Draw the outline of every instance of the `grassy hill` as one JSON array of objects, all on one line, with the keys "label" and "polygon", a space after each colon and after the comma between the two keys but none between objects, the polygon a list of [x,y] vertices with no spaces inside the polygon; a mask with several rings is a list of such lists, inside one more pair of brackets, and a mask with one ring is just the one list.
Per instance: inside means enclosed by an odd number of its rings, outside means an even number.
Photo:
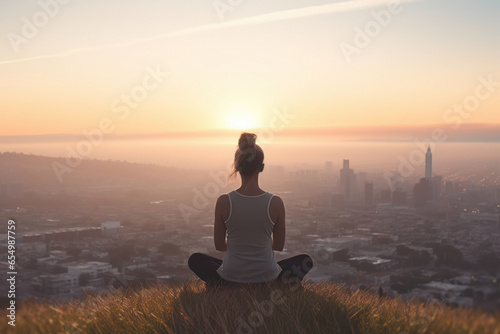
[{"label": "grassy hill", "polygon": [[16,327],[8,325],[4,311],[0,325],[0,333],[185,333],[394,333],[451,333],[500,333],[500,314],[493,315],[475,310],[446,307],[442,305],[403,301],[399,299],[383,298],[368,292],[350,290],[342,285],[330,283],[306,284],[302,287],[268,284],[259,286],[206,290],[201,281],[193,281],[188,283],[160,285],[141,290],[120,292],[110,296],[89,296],[86,300],[53,305],[45,303],[26,302],[16,313]]}]

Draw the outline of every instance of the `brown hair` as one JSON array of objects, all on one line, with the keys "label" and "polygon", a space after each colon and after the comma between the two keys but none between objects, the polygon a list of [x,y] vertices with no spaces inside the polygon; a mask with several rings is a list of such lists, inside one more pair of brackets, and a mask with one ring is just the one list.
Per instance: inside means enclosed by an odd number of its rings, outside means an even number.
[{"label": "brown hair", "polygon": [[256,144],[257,135],[250,133],[245,132],[240,135],[238,142],[238,147],[235,154],[232,173],[229,176],[230,178],[238,172],[243,176],[249,176],[253,175],[257,171],[262,171],[263,165],[264,155],[263,151],[260,146]]}]

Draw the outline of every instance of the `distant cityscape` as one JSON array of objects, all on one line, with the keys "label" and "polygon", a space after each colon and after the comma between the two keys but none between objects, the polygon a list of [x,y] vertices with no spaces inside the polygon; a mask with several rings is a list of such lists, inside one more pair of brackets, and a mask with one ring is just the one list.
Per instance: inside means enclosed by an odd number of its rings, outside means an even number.
[{"label": "distant cityscape", "polygon": [[[314,267],[307,279],[312,283],[325,280],[344,283],[359,289],[370,289],[382,295],[442,301],[451,305],[481,308],[489,311],[500,310],[500,172],[498,166],[480,166],[457,173],[438,175],[433,170],[433,154],[429,146],[425,155],[425,170],[423,175],[401,176],[388,180],[386,173],[368,171],[354,172],[355,161],[343,160],[339,170],[333,161],[325,161],[323,169],[290,169],[283,166],[267,166],[261,177],[264,189],[283,197],[287,211],[287,237],[284,252],[275,252],[278,260],[291,255],[306,252],[314,259]],[[52,179],[44,157],[5,153],[0,155],[0,205],[2,221],[16,219],[17,290],[19,300],[30,298],[60,300],[83,298],[89,294],[109,294],[128,287],[139,287],[154,281],[178,281],[196,279],[187,267],[187,257],[194,252],[203,252],[222,258],[224,254],[213,249],[213,207],[218,196],[236,187],[237,183],[227,183],[220,171],[188,171],[126,162],[86,161],[62,185]],[[0,235],[0,246],[7,255],[6,228]],[[4,259],[0,264],[5,273],[9,264]],[[7,283],[3,280],[1,289],[7,289]]]}]

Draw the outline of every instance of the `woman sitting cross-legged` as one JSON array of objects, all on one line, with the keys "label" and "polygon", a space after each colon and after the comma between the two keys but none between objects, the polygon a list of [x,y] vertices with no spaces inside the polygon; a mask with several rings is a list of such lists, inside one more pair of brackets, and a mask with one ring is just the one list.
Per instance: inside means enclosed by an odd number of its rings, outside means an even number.
[{"label": "woman sitting cross-legged", "polygon": [[285,283],[299,283],[310,270],[313,265],[311,257],[306,254],[299,255],[277,262],[273,251],[282,251],[285,243],[285,211],[284,204],[281,198],[259,188],[258,177],[264,168],[264,155],[260,146],[256,145],[256,134],[242,133],[240,137],[234,160],[234,168],[232,175],[239,173],[241,177],[241,186],[237,189],[219,197],[215,206],[214,240],[216,250],[226,252],[223,260],[201,253],[195,253],[190,256],[188,263],[190,269],[209,286],[226,285],[231,285],[235,283],[259,283],[275,281]]}]

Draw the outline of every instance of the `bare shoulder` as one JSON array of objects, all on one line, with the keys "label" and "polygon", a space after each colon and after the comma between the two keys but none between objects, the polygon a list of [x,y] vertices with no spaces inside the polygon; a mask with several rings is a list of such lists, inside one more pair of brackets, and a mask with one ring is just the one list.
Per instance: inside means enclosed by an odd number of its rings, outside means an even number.
[{"label": "bare shoulder", "polygon": [[216,203],[216,207],[218,207],[222,209],[225,208],[229,208],[230,204],[230,202],[228,194],[224,194],[219,196]]},{"label": "bare shoulder", "polygon": [[271,204],[279,205],[283,204],[283,200],[279,196],[273,195],[273,197],[271,199]]},{"label": "bare shoulder", "polygon": [[223,194],[219,196],[217,202],[229,202],[229,198],[228,194]]},{"label": "bare shoulder", "polygon": [[230,204],[229,195],[225,194],[218,197],[215,208],[215,212],[216,222],[219,218],[221,222],[225,221],[228,219],[230,210]]},{"label": "bare shoulder", "polygon": [[280,209],[278,208],[284,207],[284,203],[281,197],[279,196],[273,195],[273,197],[271,199],[270,206],[273,208]]}]

